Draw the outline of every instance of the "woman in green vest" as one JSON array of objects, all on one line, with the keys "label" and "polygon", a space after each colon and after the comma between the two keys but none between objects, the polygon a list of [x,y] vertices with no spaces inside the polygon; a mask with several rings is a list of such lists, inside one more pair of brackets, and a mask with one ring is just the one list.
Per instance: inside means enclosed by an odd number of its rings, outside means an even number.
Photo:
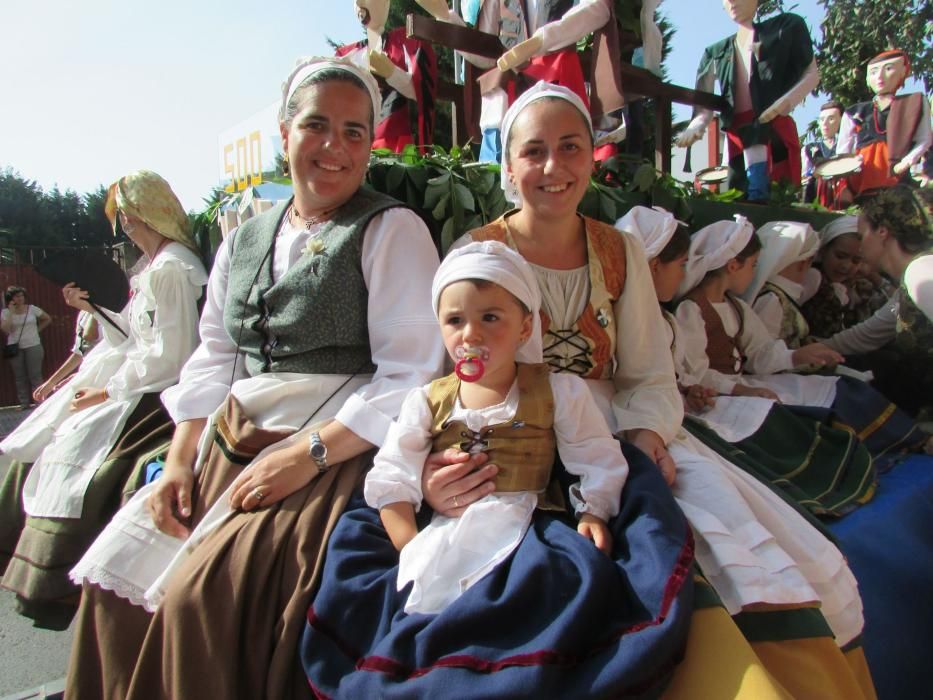
[{"label": "woman in green vest", "polygon": [[295,197],[248,221],[224,240],[215,260],[200,328],[201,344],[164,401],[177,425],[161,479],[143,489],[122,509],[71,574],[85,586],[68,679],[69,697],[282,698],[311,695],[296,659],[296,648],[328,535],[395,416],[406,393],[441,373],[443,357],[430,304],[431,281],[439,260],[429,234],[419,217],[396,201],[363,188],[373,135],[373,122],[381,107],[378,86],[370,73],[343,59],[301,60],[284,85],[279,124]]}]

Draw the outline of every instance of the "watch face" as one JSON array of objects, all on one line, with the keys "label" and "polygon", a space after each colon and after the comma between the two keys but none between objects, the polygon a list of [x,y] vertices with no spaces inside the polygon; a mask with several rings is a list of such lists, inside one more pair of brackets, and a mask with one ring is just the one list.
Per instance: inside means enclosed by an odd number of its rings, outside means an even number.
[{"label": "watch face", "polygon": [[323,443],[314,443],[310,448],[310,454],[312,458],[317,460],[325,458],[327,452],[326,447]]}]

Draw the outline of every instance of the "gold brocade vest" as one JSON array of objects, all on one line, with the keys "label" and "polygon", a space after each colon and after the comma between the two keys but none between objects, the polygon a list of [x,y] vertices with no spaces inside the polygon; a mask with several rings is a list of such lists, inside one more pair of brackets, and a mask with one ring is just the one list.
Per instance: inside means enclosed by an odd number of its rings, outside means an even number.
[{"label": "gold brocade vest", "polygon": [[431,428],[434,452],[454,447],[469,453],[486,452],[490,461],[500,468],[495,480],[497,493],[520,492],[532,492],[542,494],[538,508],[556,507],[563,509],[563,498],[549,488],[556,452],[556,437],[553,429],[554,413],[554,399],[549,380],[550,368],[544,364],[520,364],[516,367],[519,398],[516,414],[510,421],[487,426],[476,432],[471,431],[464,422],[448,420],[459,394],[460,380],[454,373],[432,382],[427,390],[427,401],[433,417]]},{"label": "gold brocade vest", "polygon": [[[623,235],[613,226],[582,216],[585,228],[590,289],[588,302],[581,315],[569,329],[553,328],[550,319],[543,309],[540,314],[544,349],[544,359],[553,371],[570,372],[587,379],[610,379],[615,371],[615,350],[617,335],[614,306],[623,292],[626,276],[626,258]],[[506,220],[508,214],[468,234],[473,241],[495,240],[504,243],[514,250],[518,249]],[[573,350],[569,353],[558,351],[567,346]]]},{"label": "gold brocade vest", "polygon": [[780,333],[780,339],[784,340],[787,346],[792,349],[799,349],[809,335],[809,325],[803,315],[798,304],[778,285],[768,282],[764,286],[759,296],[770,292],[776,295],[782,307],[782,317]]}]

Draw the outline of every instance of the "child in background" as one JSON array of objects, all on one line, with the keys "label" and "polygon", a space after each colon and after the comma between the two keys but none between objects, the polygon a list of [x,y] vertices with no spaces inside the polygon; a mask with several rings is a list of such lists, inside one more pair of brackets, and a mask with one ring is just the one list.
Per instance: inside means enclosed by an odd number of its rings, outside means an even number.
[{"label": "child in background", "polygon": [[811,334],[817,337],[826,338],[860,321],[851,307],[850,289],[854,282],[862,261],[861,254],[861,245],[857,231],[857,216],[843,216],[827,224],[820,232],[819,250],[814,263],[814,269],[820,273],[818,286],[815,292],[802,303],[802,311],[809,325]]},{"label": "child in background", "polygon": [[686,279],[680,288],[687,293],[677,308],[676,315],[684,336],[686,371],[704,385],[722,394],[757,396],[778,400],[795,405],[831,409],[834,425],[849,429],[859,436],[875,458],[921,449],[929,437],[904,413],[866,383],[846,377],[804,376],[787,373],[795,367],[810,365],[818,367],[838,364],[844,358],[822,343],[812,343],[793,350],[771,335],[757,315],[737,296],[746,292],[754,279],[761,245],[750,223],[738,215],[735,222],[719,222],[703,228],[692,238]]},{"label": "child in background", "polygon": [[[446,349],[458,368],[455,373],[409,394],[366,479],[364,494],[368,504],[377,508],[391,541],[401,553],[397,587],[414,582],[404,612],[438,613],[471,585],[511,554],[525,533],[536,508],[546,507],[556,448],[567,472],[581,477],[580,484],[571,488],[571,500],[579,520],[580,546],[596,546],[608,555],[613,544],[605,521],[617,514],[628,466],[582,379],[572,375],[552,373],[541,361],[540,296],[533,274],[521,256],[498,242],[474,243],[449,255],[434,278],[433,301]],[[419,533],[414,516],[421,503],[421,471],[428,454],[453,446],[467,452],[487,451],[499,469],[496,491],[470,506],[459,518],[437,516]]]},{"label": "child in background", "polygon": [[[662,309],[671,331],[670,341],[677,377],[687,411],[683,425],[686,432],[720,457],[697,463],[695,457],[678,455],[680,478],[673,490],[697,532],[701,533],[713,522],[729,522],[737,510],[763,508],[761,493],[749,493],[749,484],[739,484],[735,472],[741,469],[759,482],[752,490],[757,492],[765,483],[785,494],[802,508],[821,516],[841,516],[869,499],[874,489],[872,457],[853,433],[830,427],[809,415],[800,415],[769,398],[722,396],[686,371],[683,335],[676,317]],[[670,302],[685,278],[690,239],[684,226],[667,233],[657,221],[658,212],[637,207],[616,224],[621,228],[642,236],[657,297],[661,303]],[[724,537],[722,527],[715,524],[706,536],[720,561],[729,561],[741,547],[735,539],[741,536]],[[727,566],[710,579],[717,589],[752,586],[747,580],[748,572],[731,572]],[[818,538],[797,553],[800,561],[809,561],[827,546]],[[719,570],[719,564],[705,557],[704,547],[698,547],[698,560],[705,569]],[[719,500],[721,496],[738,487],[733,499],[745,501],[744,506]],[[733,484],[711,486],[708,482],[717,478]],[[772,516],[761,517],[759,522],[776,522]],[[729,526],[724,529],[737,534],[741,528]],[[707,500],[708,493],[718,493],[711,503]],[[776,539],[785,528],[775,526]],[[831,626],[839,623],[827,612]],[[812,576],[812,565],[803,568]],[[728,555],[722,548],[732,546]],[[814,535],[799,535],[804,540]],[[727,600],[729,593],[719,593]],[[781,546],[788,549],[786,539]]]},{"label": "child in background", "polygon": [[[692,237],[686,280],[680,287],[687,294],[677,307],[676,316],[683,332],[685,351],[684,365],[687,372],[706,386],[727,395],[760,397],[779,400],[777,388],[767,381],[735,380],[735,376],[747,371],[760,377],[790,370],[797,366],[837,364],[844,358],[819,342],[792,350],[782,341],[774,338],[747,304],[739,298],[753,281],[762,244],[747,219],[738,215],[735,222],[717,222],[702,229]],[[799,387],[804,391],[784,396],[790,403],[823,405],[830,391],[826,382],[814,382],[811,386]]]},{"label": "child in background", "polygon": [[773,337],[784,341],[789,348],[796,349],[807,343],[810,336],[809,326],[799,306],[803,294],[807,275],[819,246],[819,236],[809,224],[795,222],[779,221],[766,224],[756,232],[763,246],[759,257],[754,279],[742,297],[753,309]]}]

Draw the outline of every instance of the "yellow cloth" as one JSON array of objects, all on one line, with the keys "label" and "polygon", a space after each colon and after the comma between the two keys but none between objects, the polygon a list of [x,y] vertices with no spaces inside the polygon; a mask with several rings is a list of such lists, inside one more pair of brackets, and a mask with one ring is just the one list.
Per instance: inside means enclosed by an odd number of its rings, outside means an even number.
[{"label": "yellow cloth", "polygon": [[105,206],[105,214],[116,232],[116,219],[118,210],[141,220],[152,229],[166,238],[181,243],[196,252],[196,246],[192,237],[188,218],[179,200],[166,180],[156,173],[148,170],[138,170],[121,178],[110,186]]}]

